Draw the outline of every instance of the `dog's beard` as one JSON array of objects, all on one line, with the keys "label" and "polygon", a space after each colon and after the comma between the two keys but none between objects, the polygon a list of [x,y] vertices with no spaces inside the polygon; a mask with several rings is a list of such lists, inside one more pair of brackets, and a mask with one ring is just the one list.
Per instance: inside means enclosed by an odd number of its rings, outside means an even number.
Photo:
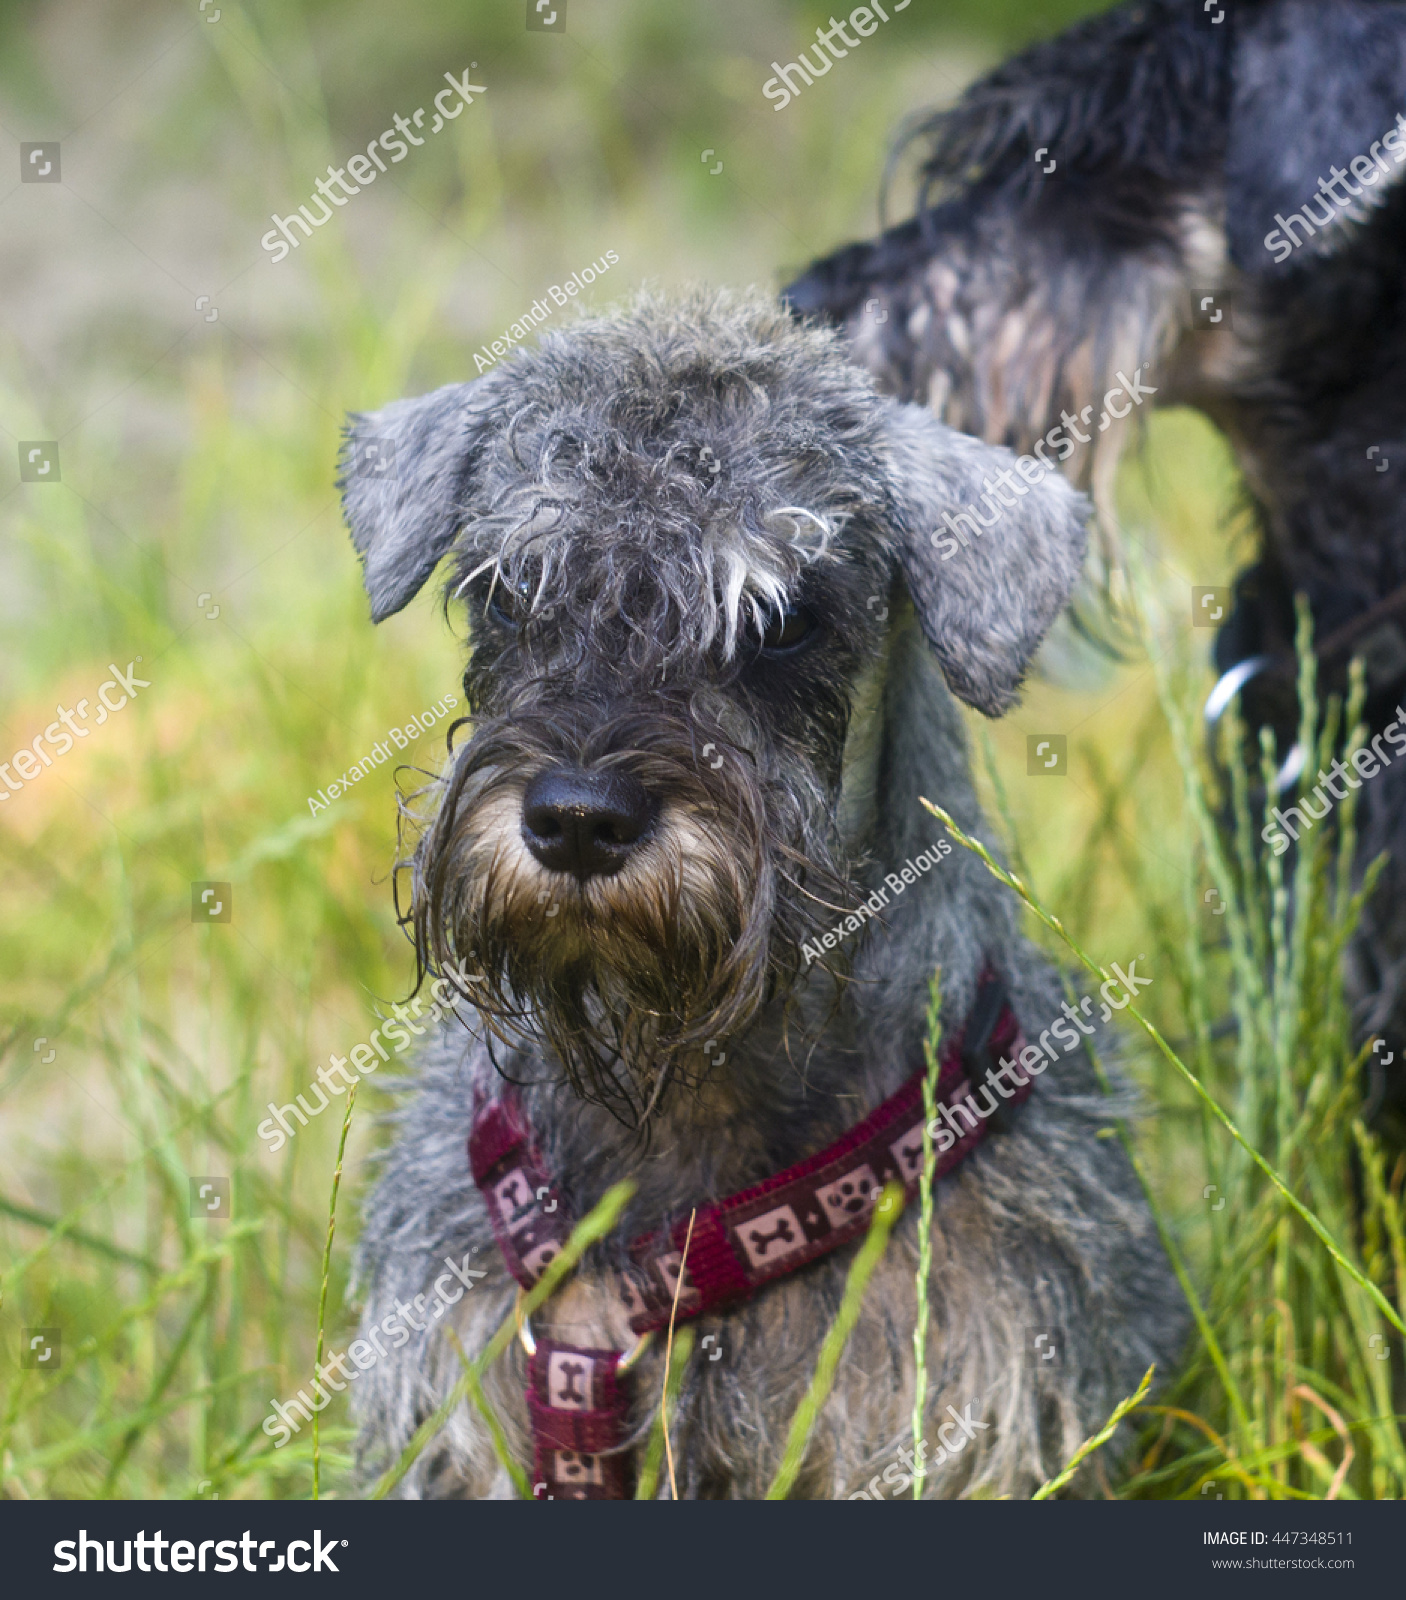
[{"label": "dog's beard", "polygon": [[[828,803],[818,780],[766,781],[749,758],[715,740],[727,756],[718,768],[698,759],[696,732],[643,711],[614,717],[579,739],[549,720],[483,722],[444,778],[438,814],[415,850],[410,916],[421,964],[447,970],[459,962],[474,977],[469,996],[495,1033],[511,1043],[546,1043],[575,1091],[635,1127],[645,1120],[667,1085],[702,1081],[761,1006],[792,987],[801,964],[801,944],[845,902],[846,878],[827,842]],[[521,838],[522,793],[533,775],[557,764],[628,771],[660,805],[654,827],[614,875],[580,879],[541,867]]]}]

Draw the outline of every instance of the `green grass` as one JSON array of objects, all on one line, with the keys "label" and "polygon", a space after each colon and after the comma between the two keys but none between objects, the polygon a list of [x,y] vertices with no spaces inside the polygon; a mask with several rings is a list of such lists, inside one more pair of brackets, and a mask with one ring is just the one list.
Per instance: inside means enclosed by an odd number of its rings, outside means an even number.
[{"label": "green grass", "polygon": [[[387,733],[458,686],[459,648],[427,596],[373,632],[330,480],[342,414],[472,373],[471,351],[578,266],[612,247],[622,257],[598,304],[640,282],[772,283],[821,248],[871,230],[881,149],[901,113],[946,96],[1002,49],[1096,7],[914,3],[902,20],[778,117],[760,99],[761,66],[826,19],[814,8],[723,3],[707,12],[646,0],[602,8],[564,40],[527,37],[502,8],[416,4],[387,31],[382,8],[269,0],[179,36],[118,29],[69,61],[0,14],[0,97],[66,131],[64,192],[25,190],[10,221],[47,267],[14,293],[0,365],[0,412],[15,438],[61,437],[63,482],[14,487],[3,500],[5,754],[139,655],[150,687],[0,810],[0,1496],[264,1498],[351,1493],[348,1415],[340,1398],[308,1429],[279,1451],[260,1428],[269,1403],[308,1383],[319,1346],[352,1327],[347,1268],[385,1096],[371,1078],[347,1135],[333,1239],[327,1215],[343,1120],[331,1109],[271,1156],[256,1127],[367,1033],[414,973],[390,904],[397,766],[433,766],[443,732],[419,740],[316,816],[306,802]],[[1153,1408],[1131,1413],[1142,1434],[1126,1494],[1313,1494],[1344,1494],[1398,1496],[1406,1485],[1385,1349],[1403,1296],[1402,1172],[1364,1135],[1336,960],[1354,909],[1331,835],[1312,836],[1292,892],[1251,861],[1250,778],[1226,797],[1203,774],[1193,729],[1210,635],[1186,629],[1189,585],[1223,583],[1240,563],[1235,480],[1223,442],[1196,417],[1159,415],[1120,485],[1142,603],[1144,646],[1123,666],[1061,648],[1020,709],[989,730],[986,793],[1010,862],[1097,964],[1147,952],[1157,976],[1146,1014],[1186,1070],[1134,1034],[1129,1065],[1158,1114],[1130,1133],[1162,1223],[1201,1302],[1202,1332]],[[277,268],[259,254],[269,211],[293,209],[328,162],[355,149],[472,58],[490,72],[491,92],[447,134]],[[1069,734],[1068,778],[1026,777],[1026,734]],[[1333,1241],[1346,1269],[1199,1096],[1190,1073]],[[59,1371],[20,1369],[21,1328],[62,1328]],[[191,883],[232,884],[232,922],[192,925]],[[231,1178],[232,1220],[192,1217],[190,1179]],[[1223,851],[1208,819],[1239,806],[1238,842]],[[215,292],[221,320],[208,326],[190,310],[195,293]]]},{"label": "green grass", "polygon": [[[1341,958],[1376,872],[1353,887],[1354,792],[1328,825],[1304,835],[1289,886],[1274,853],[1256,848],[1265,806],[1252,800],[1254,776],[1266,793],[1276,766],[1266,748],[1259,775],[1245,771],[1242,732],[1231,722],[1224,765],[1210,770],[1195,741],[1200,672],[1189,663],[1184,639],[1140,576],[1138,621],[1184,786],[1181,834],[1159,834],[1159,852],[1184,851],[1180,905],[1164,893],[1147,903],[1155,970],[1173,979],[1154,992],[1163,1030],[1130,1003],[1124,1013],[1155,1047],[1136,1072],[1157,1114],[1150,1197],[1183,1275],[1198,1331],[1186,1361],[1152,1407],[1137,1470],[1117,1489],[1122,1495],[1195,1497],[1212,1489],[1228,1498],[1400,1498],[1406,1489],[1401,1423],[1388,1354],[1406,1324],[1402,1192],[1406,1157],[1393,1163],[1361,1122],[1363,1050],[1352,1051]],[[1300,613],[1300,739],[1313,754],[1308,771],[1328,763],[1344,724],[1359,743],[1360,673],[1346,709],[1334,701],[1319,715],[1306,611]],[[1132,785],[1105,789],[1084,845],[1109,837],[1131,898],[1156,893],[1144,853],[1126,846],[1138,830],[1139,791]],[[1072,956],[1099,978],[1108,968],[1081,949],[1079,934],[1041,903],[1027,879],[1015,877],[955,827],[951,831],[1026,903],[1054,955]],[[1216,818],[1234,818],[1230,847]],[[1100,928],[1097,945],[1116,960]],[[1185,1042],[1174,1050],[1163,1029]]]}]

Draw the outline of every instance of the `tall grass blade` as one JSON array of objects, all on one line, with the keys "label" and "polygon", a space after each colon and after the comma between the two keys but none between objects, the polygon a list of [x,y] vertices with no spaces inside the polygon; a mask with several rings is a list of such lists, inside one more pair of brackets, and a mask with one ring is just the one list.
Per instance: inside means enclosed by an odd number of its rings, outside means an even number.
[{"label": "tall grass blade", "polygon": [[833,1384],[838,1362],[859,1315],[869,1279],[884,1254],[891,1231],[904,1207],[903,1186],[890,1180],[878,1202],[865,1239],[850,1267],[840,1308],[824,1340],[810,1384],[792,1420],[778,1471],[764,1498],[779,1501],[788,1496],[798,1476],[810,1438]]}]

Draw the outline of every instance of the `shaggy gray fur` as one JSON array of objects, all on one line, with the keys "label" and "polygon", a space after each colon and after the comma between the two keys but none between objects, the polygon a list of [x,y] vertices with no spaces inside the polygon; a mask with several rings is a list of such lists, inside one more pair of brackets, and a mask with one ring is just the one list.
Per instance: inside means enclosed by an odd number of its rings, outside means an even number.
[{"label": "shaggy gray fur", "polygon": [[[1004,708],[1080,569],[1086,504],[1058,479],[1025,493],[980,540],[943,562],[934,528],[1014,459],[879,395],[830,334],[797,326],[765,300],[698,295],[678,302],[646,298],[554,335],[482,379],[354,420],[351,436],[395,440],[395,482],[348,481],[346,508],[377,619],[405,605],[451,547],[470,626],[470,736],[453,753],[413,859],[411,922],[426,966],[467,960],[484,1007],[441,1031],[418,1056],[366,1214],[358,1266],[367,1329],[430,1288],[448,1255],[487,1272],[448,1317],[472,1355],[507,1316],[514,1296],[464,1155],[474,1093],[518,1080],[547,1163],[577,1216],[624,1175],[639,1183],[620,1229],[546,1310],[542,1326],[577,1342],[624,1344],[593,1291],[630,1237],[793,1163],[846,1131],[920,1066],[927,980],[941,968],[945,1027],[960,1025],[986,961],[996,964],[1029,1038],[1058,1016],[1059,977],[1018,933],[1012,901],[974,858],[957,848],[854,936],[831,972],[803,962],[798,949],[942,833],[918,802],[926,794],[983,836],[955,694],[991,715]],[[934,1496],[1028,1495],[1180,1341],[1180,1302],[1130,1165],[1107,1129],[1114,1114],[1081,1050],[1047,1070],[1009,1132],[993,1136],[937,1189],[930,1321],[930,1441],[951,1405],[991,1424],[928,1481]],[[672,1432],[683,1496],[760,1498],[838,1305],[851,1249],[771,1285],[742,1308],[700,1320],[723,1359],[692,1360]],[[910,1427],[917,1208],[905,1214],[869,1291],[794,1493],[846,1497],[893,1463]],[[663,807],[638,880],[563,886],[550,924],[517,883],[535,884],[502,817],[534,773],[561,761],[639,775]],[[458,1357],[433,1322],[357,1382],[362,1474],[384,1469],[459,1375]],[[512,1492],[478,1416],[462,1406],[400,1486],[407,1495],[482,1498]],[[532,1464],[517,1344],[485,1383],[518,1461]],[[760,653],[767,620],[801,606],[816,620],[811,638],[790,656]],[[635,1437],[646,1436],[661,1387],[657,1347],[637,1367]],[[1055,1330],[1063,1360],[1034,1371],[1021,1359],[1030,1329]],[[698,754],[708,740],[727,758],[718,772]]]}]

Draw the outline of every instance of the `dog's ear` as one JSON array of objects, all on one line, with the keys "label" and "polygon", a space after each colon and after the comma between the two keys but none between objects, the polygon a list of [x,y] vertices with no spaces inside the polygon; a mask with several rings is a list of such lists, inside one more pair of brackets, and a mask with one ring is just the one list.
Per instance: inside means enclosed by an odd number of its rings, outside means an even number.
[{"label": "dog's ear", "polygon": [[452,384],[416,399],[396,401],[377,412],[349,416],[340,455],[338,484],[353,542],[362,559],[373,621],[378,622],[402,609],[419,591],[458,533],[484,439],[502,421],[492,383],[486,378],[473,383]]},{"label": "dog's ear", "polygon": [[[1289,219],[1312,250],[1330,249],[1343,238],[1342,218],[1364,218],[1406,171],[1406,145],[1396,119],[1406,105],[1406,5],[1370,0],[1288,0],[1252,8],[1220,0],[1234,29],[1232,102],[1226,167],[1228,236],[1232,261],[1242,269],[1262,273],[1292,259],[1291,241],[1269,243],[1280,230],[1279,215]],[[1361,197],[1339,190],[1351,207],[1343,208],[1319,191],[1335,166]],[[1306,201],[1329,222],[1300,227],[1292,214],[1303,214]],[[1363,163],[1353,175],[1354,157]]]},{"label": "dog's ear", "polygon": [[888,434],[892,488],[899,512],[899,559],[921,624],[953,693],[988,716],[997,716],[1012,705],[1028,663],[1080,576],[1087,539],[1088,501],[1057,473],[1030,457],[1017,458],[1012,452],[959,433],[936,421],[923,407],[890,401]]}]

